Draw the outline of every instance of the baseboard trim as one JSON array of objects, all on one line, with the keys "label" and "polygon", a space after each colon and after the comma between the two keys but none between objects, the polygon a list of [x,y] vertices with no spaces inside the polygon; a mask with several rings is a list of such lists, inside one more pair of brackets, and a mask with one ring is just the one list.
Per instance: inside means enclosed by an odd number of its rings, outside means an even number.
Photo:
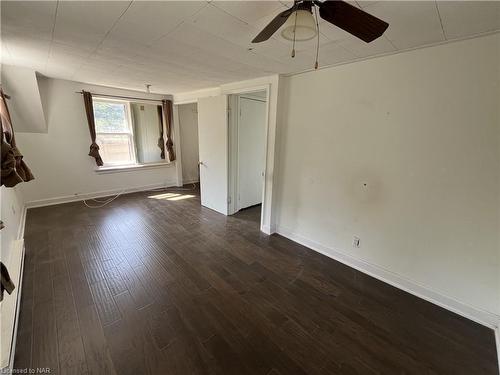
[{"label": "baseboard trim", "polygon": [[261,231],[269,235],[276,233],[276,227],[273,225],[262,225],[261,227]]},{"label": "baseboard trim", "polygon": [[197,183],[199,183],[199,180],[197,179],[195,180],[191,180],[183,181],[183,185]]},{"label": "baseboard trim", "polygon": [[153,184],[136,187],[127,188],[121,189],[115,189],[104,191],[72,195],[70,196],[63,196],[45,199],[30,201],[25,204],[26,208],[35,208],[79,201],[90,199],[103,198],[112,195],[121,194],[125,194],[144,191],[163,188],[173,187],[177,186],[177,182],[166,182],[168,183]]},{"label": "baseboard trim", "polygon": [[261,231],[266,234],[270,235],[272,234],[271,229],[269,225],[262,225],[261,227]]},{"label": "baseboard trim", "polygon": [[293,241],[303,245],[326,256],[336,260],[348,266],[416,296],[471,320],[483,325],[489,328],[498,330],[500,320],[500,316],[490,312],[479,309],[457,300],[442,293],[408,279],[398,274],[360,259],[351,256],[295,233],[281,226],[277,226],[277,233]]}]

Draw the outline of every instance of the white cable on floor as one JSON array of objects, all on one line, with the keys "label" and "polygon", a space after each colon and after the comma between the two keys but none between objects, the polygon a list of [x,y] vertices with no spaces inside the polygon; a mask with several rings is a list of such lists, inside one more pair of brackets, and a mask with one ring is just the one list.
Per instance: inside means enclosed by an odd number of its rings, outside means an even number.
[{"label": "white cable on floor", "polygon": [[[88,205],[87,200],[83,200],[83,202],[87,208],[101,208],[105,206],[113,201],[123,194],[125,191],[124,189],[123,191],[119,193],[111,198],[105,200],[91,199],[90,200],[98,203],[102,203],[99,205]],[[153,189],[144,191],[151,192],[156,192],[165,191],[170,189],[180,191],[178,190],[185,191],[193,191],[197,190],[196,183],[192,183],[192,188],[167,187],[163,188]]]},{"label": "white cable on floor", "polygon": [[83,200],[84,204],[89,208],[101,208],[110,203],[116,199],[125,192],[123,191],[113,197],[108,199],[104,201],[100,201],[96,199],[92,199],[90,200],[95,201],[103,204],[92,206],[94,205],[89,205],[86,200]]}]

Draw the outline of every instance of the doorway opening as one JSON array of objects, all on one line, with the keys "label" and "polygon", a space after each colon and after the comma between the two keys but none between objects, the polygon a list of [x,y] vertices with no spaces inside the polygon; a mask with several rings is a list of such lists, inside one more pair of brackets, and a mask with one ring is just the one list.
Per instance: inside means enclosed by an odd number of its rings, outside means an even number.
[{"label": "doorway opening", "polygon": [[267,113],[268,109],[267,102],[267,90],[229,95],[229,103],[231,110],[229,125],[229,191],[232,198],[229,207],[229,214],[233,214],[244,209],[250,208],[254,211],[262,205],[263,199],[264,176],[266,165],[266,149]]},{"label": "doorway opening", "polygon": [[178,112],[180,136],[180,145],[182,161],[182,185],[197,183],[199,182],[199,150],[198,127],[198,112],[197,103],[178,104]]},{"label": "doorway opening", "polygon": [[[270,234],[272,181],[272,175],[274,159],[274,123],[269,124],[270,112],[270,84],[265,84],[260,86],[246,89],[235,89],[220,95],[197,97],[199,166],[200,192],[200,205],[225,215],[232,215],[247,207],[253,207],[260,212],[260,230]],[[267,139],[270,132],[271,140]],[[275,104],[275,95],[272,100]]]}]

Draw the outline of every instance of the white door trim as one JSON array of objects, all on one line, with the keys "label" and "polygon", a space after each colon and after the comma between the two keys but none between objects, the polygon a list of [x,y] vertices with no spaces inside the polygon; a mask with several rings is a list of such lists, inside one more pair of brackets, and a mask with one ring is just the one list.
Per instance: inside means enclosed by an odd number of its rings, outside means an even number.
[{"label": "white door trim", "polygon": [[[265,167],[264,180],[262,190],[262,205],[260,226],[260,230],[268,234],[273,233],[271,221],[272,196],[271,196],[273,181],[275,143],[274,137],[270,138],[270,129],[275,135],[276,121],[270,122],[271,83],[261,85],[244,87],[227,90],[223,90],[224,94],[235,95],[248,94],[253,92],[266,91],[266,112],[265,135]],[[233,213],[237,211],[236,197],[234,195],[237,190],[237,176],[233,176],[238,171],[234,169],[235,161],[235,153],[237,153],[237,146],[230,145],[228,154],[231,158],[230,167],[228,171],[229,175],[228,181],[231,200],[230,212]],[[233,131],[237,128],[237,115],[239,108],[231,108],[232,113],[231,118],[232,122],[231,126],[232,134],[229,139],[231,143],[237,141],[237,132]]]},{"label": "white door trim", "polygon": [[275,175],[275,165],[277,169],[278,160],[275,154],[277,150],[277,141],[276,137],[278,117],[278,95],[279,85],[281,81],[278,74],[258,78],[225,84],[216,87],[176,94],[174,96],[174,104],[179,104],[195,102],[204,97],[215,96],[223,94],[235,94],[246,93],[256,91],[266,90],[267,94],[266,142],[266,158],[264,184],[261,224],[261,231],[267,234],[275,233],[276,229],[275,216],[272,210],[275,197],[274,185]]}]

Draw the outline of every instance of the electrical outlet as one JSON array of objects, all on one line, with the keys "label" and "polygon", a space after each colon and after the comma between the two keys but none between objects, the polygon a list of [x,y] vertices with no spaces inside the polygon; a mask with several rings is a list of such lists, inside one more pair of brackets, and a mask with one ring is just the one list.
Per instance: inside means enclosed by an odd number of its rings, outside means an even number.
[{"label": "electrical outlet", "polygon": [[360,238],[356,236],[353,237],[353,242],[352,244],[354,248],[360,248]]}]

